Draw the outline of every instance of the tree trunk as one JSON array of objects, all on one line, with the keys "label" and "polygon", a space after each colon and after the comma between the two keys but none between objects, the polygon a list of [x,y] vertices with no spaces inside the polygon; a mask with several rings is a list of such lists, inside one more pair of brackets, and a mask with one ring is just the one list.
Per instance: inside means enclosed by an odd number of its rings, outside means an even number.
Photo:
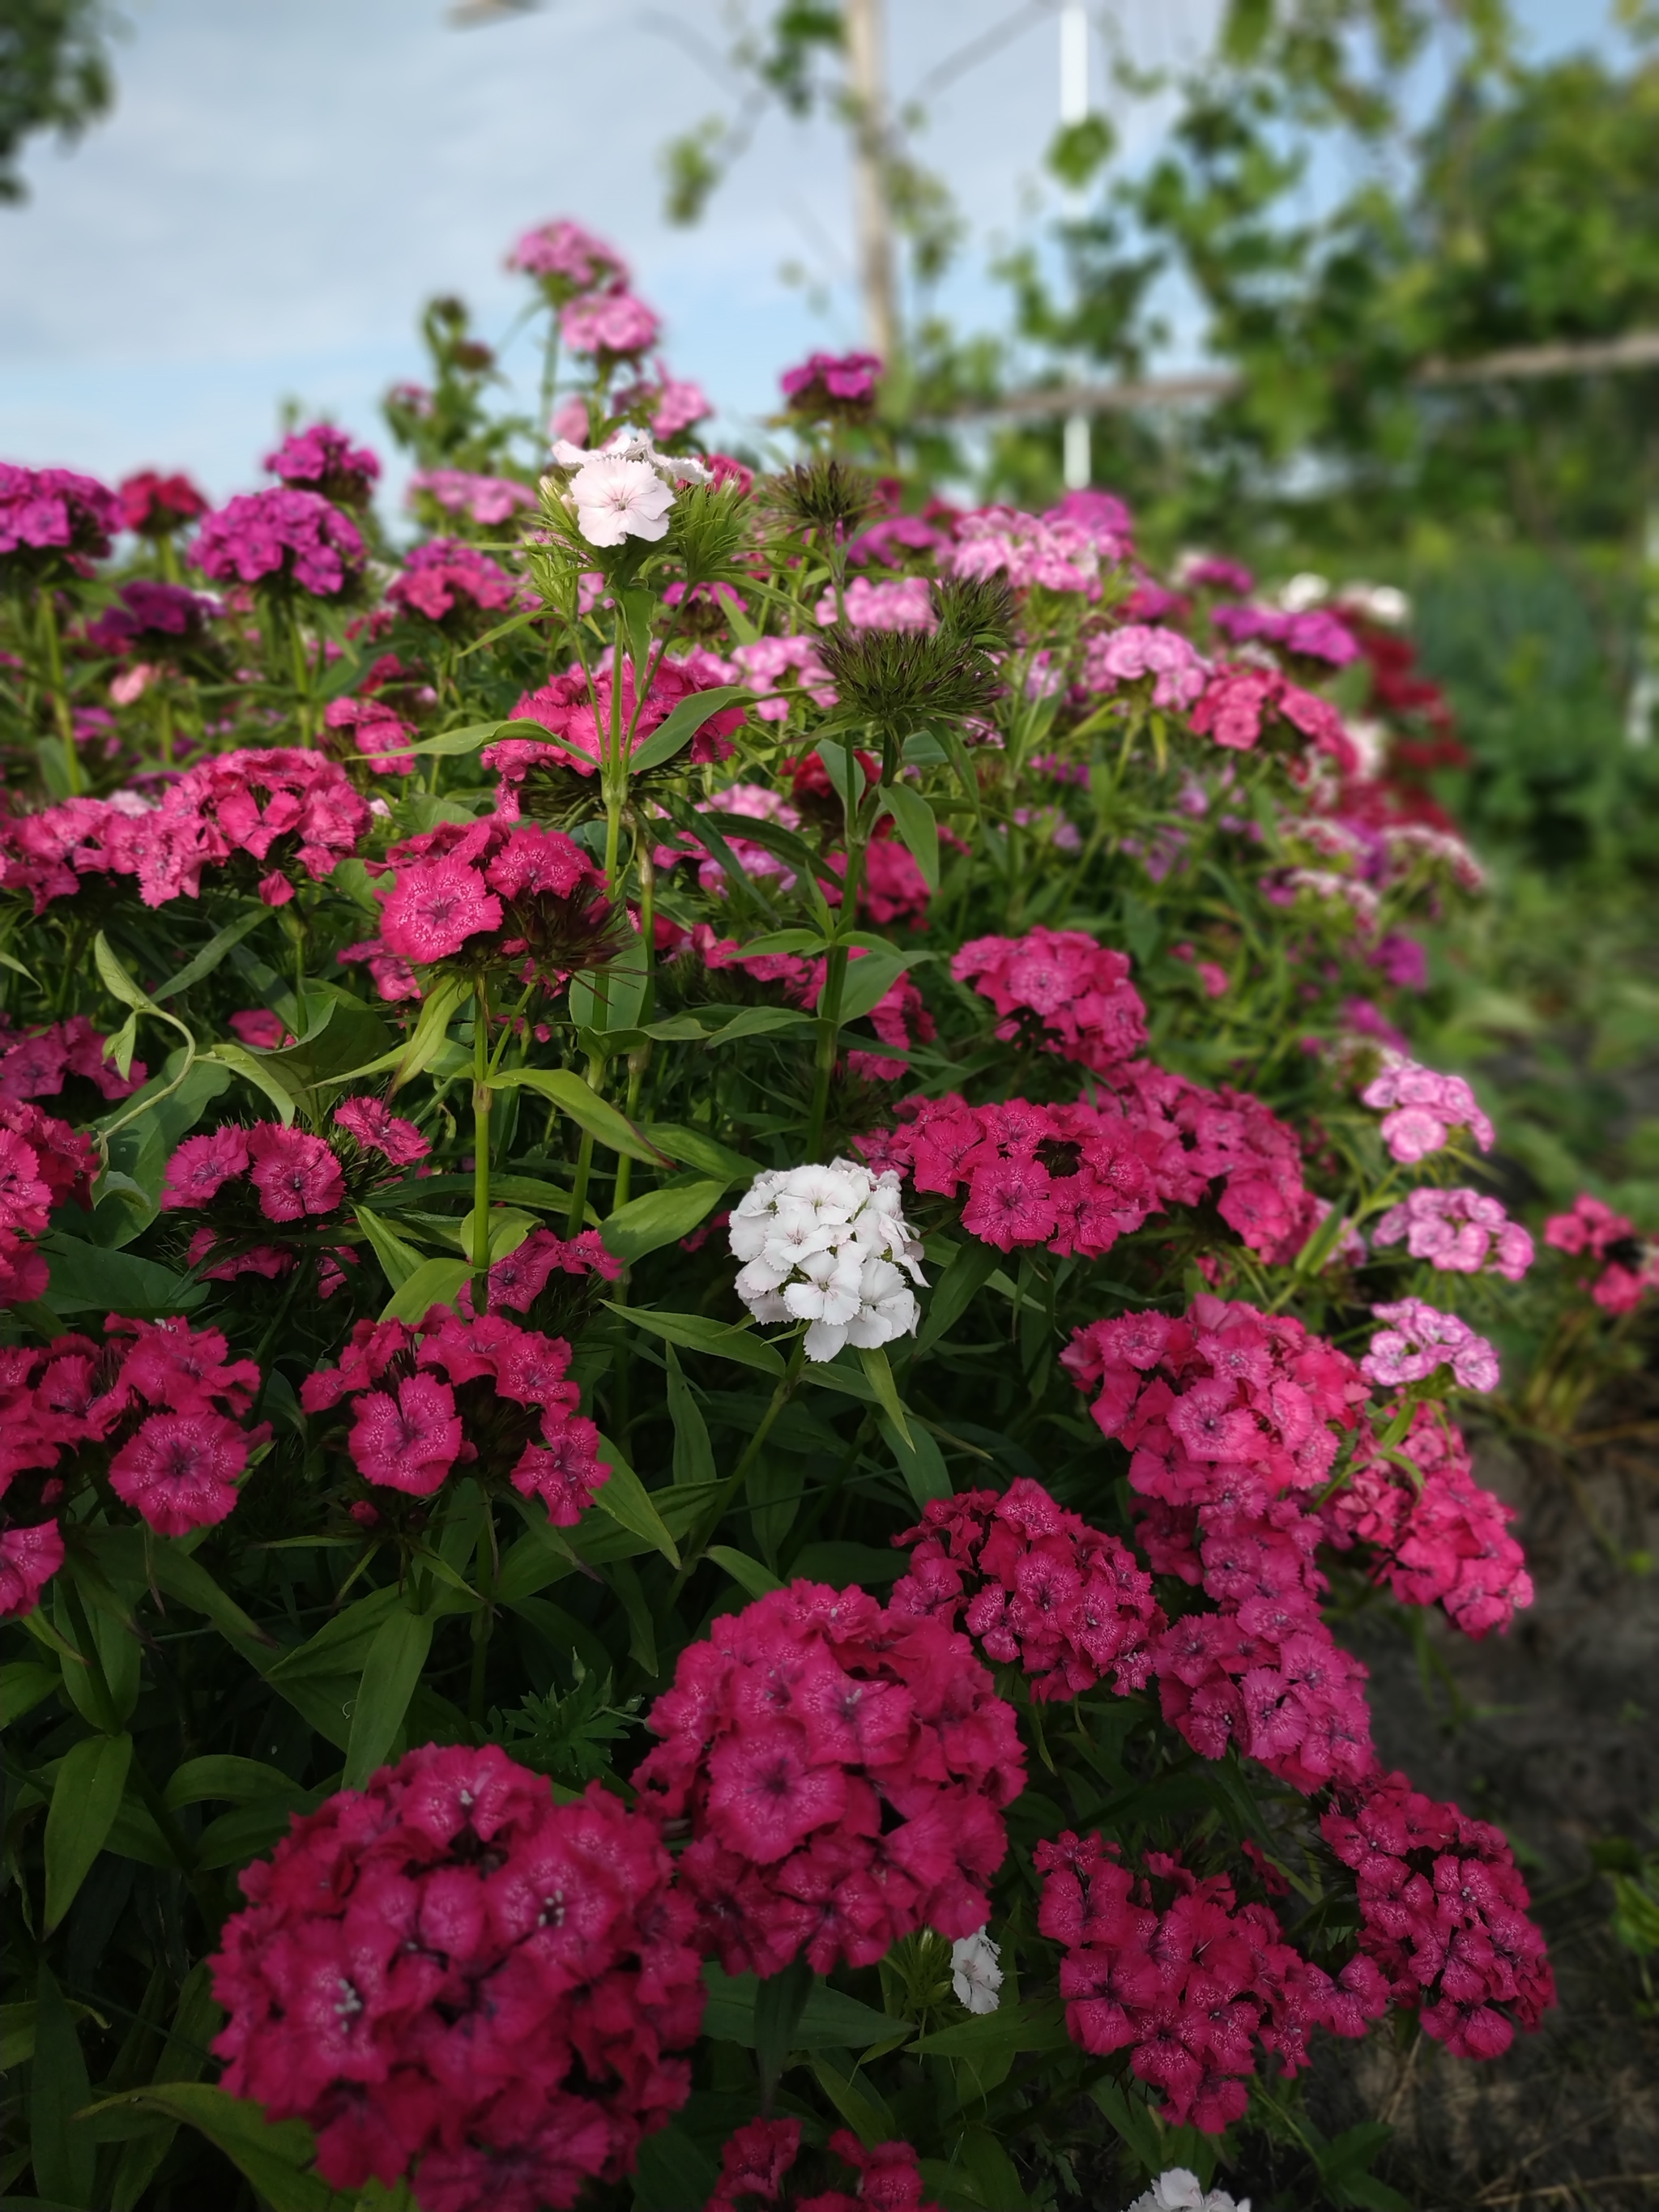
[{"label": "tree trunk", "polygon": [[849,93],[852,109],[854,208],[860,281],[867,340],[872,350],[890,363],[897,348],[897,331],[891,210],[888,185],[890,122],[886,94],[883,0],[846,0],[846,22]]}]

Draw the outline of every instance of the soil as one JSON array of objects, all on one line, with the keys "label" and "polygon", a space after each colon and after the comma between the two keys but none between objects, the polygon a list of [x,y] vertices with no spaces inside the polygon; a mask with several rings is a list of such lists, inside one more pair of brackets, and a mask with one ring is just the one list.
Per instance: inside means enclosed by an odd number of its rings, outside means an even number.
[{"label": "soil", "polygon": [[[1472,1644],[1435,1613],[1419,1647],[1380,1616],[1343,1634],[1370,1665],[1375,1734],[1384,1763],[1405,1768],[1419,1788],[1498,1823],[1513,1840],[1550,1941],[1560,2002],[1542,2029],[1494,2063],[1453,2060],[1420,2037],[1402,2052],[1376,2036],[1359,2047],[1327,2043],[1310,2080],[1310,2109],[1326,2133],[1382,2117],[1397,2130],[1376,2168],[1420,2212],[1553,2212],[1553,2207],[1626,2208],[1659,2203],[1659,2018],[1644,2016],[1637,1963],[1611,1934],[1612,1894],[1590,1857],[1598,1839],[1627,1836],[1648,1851],[1659,1843],[1659,1446],[1651,1431],[1566,1462],[1554,1454],[1489,1438],[1476,1454],[1480,1479],[1516,1506],[1537,1595],[1507,1636]],[[1615,1409],[1616,1422],[1652,1421],[1652,1404]]]}]

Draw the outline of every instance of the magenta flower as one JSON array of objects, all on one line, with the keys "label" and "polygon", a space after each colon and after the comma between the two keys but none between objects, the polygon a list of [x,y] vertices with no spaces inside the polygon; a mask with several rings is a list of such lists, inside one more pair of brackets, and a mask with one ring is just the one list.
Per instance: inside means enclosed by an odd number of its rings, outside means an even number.
[{"label": "magenta flower", "polygon": [[0,1620],[19,1619],[36,1609],[43,1587],[61,1567],[65,1552],[60,1528],[55,1519],[33,1527],[12,1527],[0,1533]]},{"label": "magenta flower", "polygon": [[386,2189],[411,2175],[415,2198],[431,2212],[563,2212],[595,2181],[629,2172],[642,2136],[664,2125],[685,2100],[705,1995],[686,1902],[672,1884],[672,1862],[648,1823],[596,1783],[579,1802],[555,1804],[551,1785],[498,1750],[428,1746],[297,1820],[269,1863],[254,1863],[240,1877],[249,1906],[228,1922],[213,1967],[215,1993],[229,2020],[216,2044],[228,2091],[258,2102],[272,2119],[303,2118],[317,2130],[317,2169],[333,2188],[356,2193],[374,2174]]},{"label": "magenta flower", "polygon": [[416,1375],[399,1382],[395,1398],[385,1392],[368,1393],[356,1400],[349,1448],[355,1465],[366,1480],[417,1496],[428,1496],[437,1490],[455,1462],[464,1438],[451,1388],[429,1375]]},{"label": "magenta flower", "polygon": [[358,576],[367,559],[367,549],[355,525],[320,494],[285,488],[234,497],[224,506],[204,518],[191,552],[195,565],[211,580],[252,584],[270,580],[289,582],[320,597],[337,597]]},{"label": "magenta flower", "polygon": [[1509,1219],[1499,1200],[1465,1188],[1449,1190],[1418,1188],[1382,1217],[1373,1232],[1375,1243],[1385,1247],[1404,1241],[1410,1255],[1443,1270],[1474,1274],[1488,1266],[1510,1281],[1521,1280],[1534,1256],[1532,1237],[1524,1228]]},{"label": "magenta flower", "polygon": [[205,1206],[226,1182],[246,1173],[250,1161],[247,1133],[228,1125],[209,1134],[186,1139],[170,1157],[165,1174],[160,1201],[161,1210]]},{"label": "magenta flower", "polygon": [[258,1193],[261,1210],[267,1220],[280,1222],[296,1220],[306,1215],[331,1213],[342,1203],[344,1194],[343,1178],[338,1158],[323,1139],[279,1124],[259,1124],[249,1132],[247,1141],[252,1181]]},{"label": "magenta flower", "polygon": [[536,508],[537,496],[533,489],[515,480],[493,477],[454,469],[438,468],[415,471],[410,481],[410,498],[412,504],[423,494],[447,512],[465,515],[481,526],[493,526],[509,520],[516,511]]},{"label": "magenta flower", "polygon": [[222,1415],[209,1410],[160,1413],[150,1416],[111,1461],[111,1488],[161,1534],[176,1536],[222,1522],[236,1505],[235,1480],[246,1464],[249,1435]]},{"label": "magenta flower", "polygon": [[507,257],[507,267],[538,278],[556,280],[556,287],[580,292],[614,284],[625,285],[629,280],[628,265],[612,246],[573,221],[561,217],[520,234]]},{"label": "magenta flower", "polygon": [[348,434],[325,422],[289,434],[279,447],[265,456],[263,466],[289,487],[316,491],[331,501],[363,505],[380,472],[380,464],[372,450],[353,445]]},{"label": "magenta flower", "polygon": [[354,1097],[343,1100],[335,1106],[333,1116],[336,1125],[348,1133],[364,1150],[379,1152],[393,1166],[408,1165],[428,1156],[431,1147],[413,1122],[392,1115],[384,1101],[374,1097]]},{"label": "magenta flower", "polygon": [[33,470],[0,461],[0,564],[24,563],[33,573],[60,558],[81,573],[91,574],[85,563],[109,553],[111,538],[123,526],[123,512],[116,495],[96,480],[62,469]]},{"label": "magenta flower", "polygon": [[779,382],[791,411],[806,417],[866,415],[872,409],[884,363],[873,354],[854,353],[839,356],[816,351],[804,362],[783,373]]},{"label": "magenta flower", "polygon": [[[393,579],[386,592],[387,604],[416,612],[435,623],[442,621],[459,607],[496,613],[526,597],[518,584],[495,562],[459,539],[437,538],[416,547],[409,554],[404,572]],[[537,604],[532,594],[525,603]]]},{"label": "magenta flower", "polygon": [[415,863],[398,871],[383,913],[381,940],[388,951],[411,962],[423,964],[459,954],[470,937],[500,929],[503,917],[501,902],[489,893],[477,872],[458,859],[440,857]]}]

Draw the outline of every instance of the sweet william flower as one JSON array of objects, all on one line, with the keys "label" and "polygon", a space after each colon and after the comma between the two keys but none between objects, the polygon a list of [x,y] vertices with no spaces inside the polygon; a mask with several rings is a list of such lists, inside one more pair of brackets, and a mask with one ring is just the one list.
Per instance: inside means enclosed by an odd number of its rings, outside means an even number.
[{"label": "sweet william flower", "polygon": [[204,1410],[152,1415],[112,1458],[110,1469],[111,1488],[161,1534],[176,1536],[222,1522],[236,1504],[235,1479],[246,1465],[249,1435],[222,1414]]},{"label": "sweet william flower", "polygon": [[916,1330],[921,1310],[902,1268],[914,1283],[922,1284],[921,1247],[900,1213],[898,1177],[890,1170],[875,1176],[860,1163],[842,1159],[831,1164],[763,1172],[732,1212],[728,1234],[730,1249],[743,1264],[735,1282],[738,1296],[762,1322],[806,1322],[805,1357],[818,1363],[832,1360],[847,1344],[871,1349]]},{"label": "sweet william flower", "polygon": [[34,1611],[44,1586],[62,1566],[64,1551],[61,1531],[56,1520],[33,1527],[11,1527],[0,1533],[0,1620],[19,1619]]},{"label": "sweet william flower", "polygon": [[[1250,2212],[1251,2201],[1249,2197],[1236,2201],[1229,2192],[1219,2188],[1206,2191],[1193,2172],[1178,2167],[1164,2171],[1127,2209],[1127,2212]],[[1210,565],[1220,568],[1229,564],[1217,562]]]},{"label": "sweet william flower", "polygon": [[630,536],[657,542],[666,534],[668,512],[674,501],[674,493],[647,463],[616,455],[602,455],[582,464],[570,481],[569,493],[582,534],[594,546],[614,547]]},{"label": "sweet william flower", "polygon": [[973,1934],[956,1940],[951,1945],[951,1980],[953,1995],[972,2014],[981,2015],[997,2011],[1004,1974],[1000,1964],[1000,1946],[989,1937],[988,1928],[982,1928]]},{"label": "sweet william flower", "polygon": [[323,1139],[278,1124],[260,1124],[248,1133],[247,1145],[251,1179],[258,1194],[261,1210],[266,1218],[276,1222],[295,1221],[307,1215],[333,1212],[345,1195],[343,1176],[338,1159]]}]

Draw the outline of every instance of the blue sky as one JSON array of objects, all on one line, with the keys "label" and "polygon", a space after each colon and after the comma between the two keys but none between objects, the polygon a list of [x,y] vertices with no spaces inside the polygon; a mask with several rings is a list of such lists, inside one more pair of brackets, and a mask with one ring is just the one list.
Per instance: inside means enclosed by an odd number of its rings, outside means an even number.
[{"label": "blue sky", "polygon": [[[573,214],[611,237],[634,262],[638,288],[664,313],[672,366],[702,380],[735,424],[769,408],[779,368],[814,344],[856,343],[844,155],[834,128],[770,122],[699,228],[675,230],[662,221],[657,155],[663,140],[721,101],[692,49],[722,42],[726,0],[559,0],[483,29],[451,28],[441,0],[126,0],[117,112],[70,155],[39,143],[27,161],[33,200],[0,221],[0,455],[114,477],[142,465],[188,468],[216,496],[252,482],[287,396],[386,445],[376,403],[387,383],[420,369],[413,319],[425,297],[448,289],[470,299],[486,337],[504,332],[524,296],[501,259],[518,230],[556,213]],[[1030,221],[1057,105],[1058,31],[1032,9],[1032,24],[930,100],[921,152],[950,181],[975,232],[950,301],[963,324],[994,322],[998,301],[982,271],[988,250]],[[890,0],[892,78],[901,97],[937,62],[1018,14],[1014,0]],[[1143,63],[1170,64],[1202,51],[1218,0],[1160,0],[1122,11]],[[1582,39],[1595,21],[1583,8],[1531,0],[1541,46]],[[823,314],[779,276],[785,263],[805,264],[830,298]],[[1158,119],[1143,112],[1135,127],[1144,146]],[[533,374],[527,346],[507,363]]]}]

